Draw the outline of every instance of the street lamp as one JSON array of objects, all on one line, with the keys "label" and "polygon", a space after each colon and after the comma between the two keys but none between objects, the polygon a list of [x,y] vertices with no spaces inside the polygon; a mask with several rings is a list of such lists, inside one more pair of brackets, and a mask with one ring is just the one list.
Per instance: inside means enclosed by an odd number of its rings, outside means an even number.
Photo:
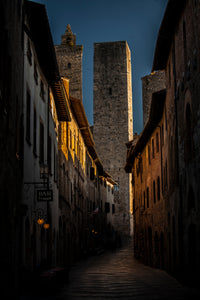
[{"label": "street lamp", "polygon": [[46,229],[49,229],[50,228],[50,224],[46,223],[42,226]]},{"label": "street lamp", "polygon": [[41,225],[44,223],[44,219],[42,218],[38,218],[37,222],[40,226]]}]

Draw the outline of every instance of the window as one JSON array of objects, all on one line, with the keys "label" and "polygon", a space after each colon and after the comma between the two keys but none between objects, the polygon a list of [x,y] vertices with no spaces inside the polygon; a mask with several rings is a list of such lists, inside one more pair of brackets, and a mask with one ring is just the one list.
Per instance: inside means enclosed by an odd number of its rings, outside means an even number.
[{"label": "window", "polygon": [[27,57],[30,65],[32,65],[32,54],[31,47],[29,39],[28,38],[27,47]]},{"label": "window", "polygon": [[119,185],[114,185],[114,189],[115,193],[117,191],[119,191]]},{"label": "window", "polygon": [[156,190],[155,181],[153,181],[153,198],[155,204],[156,202]]},{"label": "window", "polygon": [[57,182],[58,180],[58,155],[56,151],[56,147],[54,145],[54,181]]},{"label": "window", "polygon": [[33,151],[36,156],[37,150],[37,117],[36,108],[34,108],[34,113],[33,128]]},{"label": "window", "polygon": [[40,163],[44,163],[44,126],[42,122],[40,122]]},{"label": "window", "polygon": [[157,180],[157,198],[159,202],[160,199],[160,178],[158,175]]},{"label": "window", "polygon": [[105,202],[105,213],[110,213],[110,203],[109,202]]},{"label": "window", "polygon": [[43,100],[45,100],[44,95],[45,97],[44,84],[42,80],[40,82],[40,95]]},{"label": "window", "polygon": [[68,63],[68,69],[71,69],[71,63]]},{"label": "window", "polygon": [[157,131],[156,136],[156,151],[158,154],[159,150],[159,135]]},{"label": "window", "polygon": [[48,147],[47,152],[48,166],[49,174],[53,173],[52,172],[52,142],[50,134],[48,137]]},{"label": "window", "polygon": [[146,191],[147,197],[147,208],[149,208],[149,188],[147,186],[147,193]]},{"label": "window", "polygon": [[154,145],[154,139],[152,139],[152,158],[156,157],[155,156]]},{"label": "window", "polygon": [[28,142],[29,144],[30,142],[30,126],[31,110],[31,99],[30,92],[27,90],[26,108],[26,138]]},{"label": "window", "polygon": [[38,85],[38,75],[36,62],[34,62],[34,78],[37,85]]},{"label": "window", "polygon": [[112,95],[112,88],[110,86],[109,91],[109,95]]},{"label": "window", "polygon": [[151,163],[151,154],[150,145],[148,145],[148,158],[149,166]]},{"label": "window", "polygon": [[164,188],[166,189],[168,185],[168,177],[167,164],[167,160],[164,167]]},{"label": "window", "polygon": [[112,204],[112,214],[115,214],[115,204]]}]

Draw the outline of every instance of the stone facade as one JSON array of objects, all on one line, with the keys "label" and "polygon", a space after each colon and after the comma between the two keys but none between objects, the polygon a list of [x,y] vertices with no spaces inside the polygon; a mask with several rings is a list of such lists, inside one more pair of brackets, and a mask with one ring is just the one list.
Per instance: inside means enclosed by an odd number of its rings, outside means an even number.
[{"label": "stone facade", "polygon": [[76,36],[72,33],[70,25],[67,25],[66,31],[64,35],[62,35],[61,44],[62,45],[56,45],[55,48],[57,59],[58,64],[60,72],[60,75],[65,77],[69,79],[70,81],[70,94],[71,96],[81,100],[82,102],[82,64],[83,46],[81,45],[76,45]]},{"label": "stone facade", "polygon": [[[179,278],[192,285],[198,285],[198,272],[200,265],[199,253],[200,249],[199,237],[200,227],[200,215],[199,182],[200,178],[199,135],[199,121],[200,107],[199,103],[200,91],[199,85],[200,75],[200,38],[200,29],[198,19],[200,15],[200,2],[187,0],[174,4],[174,1],[169,1],[159,34],[154,59],[153,70],[165,70],[166,78],[166,96],[163,109],[159,112],[151,107],[151,115],[136,146],[145,148],[153,137],[154,131],[146,131],[149,125],[160,126],[162,140],[162,157],[152,165],[152,170],[147,175],[147,180],[151,181],[153,174],[159,175],[161,169],[161,195],[159,203],[155,204],[145,228],[145,211],[138,217],[139,212],[135,211],[135,224],[137,231],[135,238],[135,245],[141,246],[136,252],[142,261],[165,269]],[[135,164],[138,159],[134,148],[130,147],[127,162],[127,170],[136,173]],[[133,181],[133,188],[136,192],[135,203],[135,210],[139,205],[142,198],[141,192],[144,183],[137,181]],[[149,202],[154,203],[152,191],[149,195]],[[152,152],[152,144],[150,143],[149,148]],[[147,173],[146,166],[142,172]],[[174,25],[168,28],[168,24]],[[155,257],[159,258],[156,263]],[[157,117],[160,113],[161,119]],[[166,39],[166,29],[168,34]]]},{"label": "stone facade", "polygon": [[[70,264],[81,257],[95,251],[98,247],[104,245],[106,228],[109,221],[112,226],[112,217],[115,213],[111,211],[114,204],[114,196],[113,191],[115,183],[104,170],[95,149],[92,136],[82,103],[79,99],[68,97],[67,101],[70,108],[71,121],[67,122],[60,122],[59,127],[59,205],[60,209],[59,226],[59,235],[60,239],[59,250],[60,264]],[[62,79],[66,89],[66,94],[69,95],[68,84],[69,80],[65,78]],[[106,212],[106,207],[109,203],[110,210]]]},{"label": "stone facade", "polygon": [[131,56],[129,48],[126,41],[119,42],[99,43],[94,44],[94,127],[93,131],[95,144],[103,164],[119,185],[115,188],[115,204],[116,208],[115,213],[114,224],[115,228],[125,235],[129,235],[129,210],[130,188],[130,176],[125,173],[124,169],[126,154],[126,142],[133,138],[132,96],[131,71]]},{"label": "stone facade", "polygon": [[163,71],[153,72],[152,73],[152,74],[144,76],[142,79],[142,86],[143,106],[143,126],[145,127],[146,124],[148,120],[150,111],[151,103],[151,98],[153,93],[161,90],[165,89],[166,85],[165,80],[165,71],[161,70]]},{"label": "stone facade", "polygon": [[[40,267],[54,266],[58,265],[59,223],[59,204],[58,181],[58,121],[63,120],[68,120],[67,109],[65,106],[64,93],[61,82],[57,81],[59,74],[54,47],[51,43],[51,35],[47,20],[45,7],[40,4],[27,1],[25,6],[24,29],[24,71],[24,78],[23,85],[24,89],[23,102],[24,130],[23,147],[24,151],[23,160],[23,197],[22,202],[26,210],[21,221],[21,264],[23,268],[22,276],[24,281],[30,273]],[[39,194],[47,194],[51,197],[40,197]],[[40,30],[38,33],[38,26],[40,26]],[[56,88],[54,83],[56,80]],[[39,42],[40,47],[37,46]]]},{"label": "stone facade", "polygon": [[[163,194],[166,187],[165,165],[163,164],[164,140],[166,133],[164,130],[165,116],[164,111],[165,91],[154,94],[154,98],[151,102],[151,112],[147,123],[141,135],[136,139],[136,143],[130,144],[128,155],[128,161],[130,161],[130,165],[126,164],[126,170],[133,173],[132,174],[133,200],[132,207],[134,219],[134,226],[133,230],[134,234],[134,254],[136,258],[149,265],[162,268],[164,264],[164,248],[163,248],[165,224],[165,203],[163,200]],[[156,109],[156,113],[152,112]]]}]

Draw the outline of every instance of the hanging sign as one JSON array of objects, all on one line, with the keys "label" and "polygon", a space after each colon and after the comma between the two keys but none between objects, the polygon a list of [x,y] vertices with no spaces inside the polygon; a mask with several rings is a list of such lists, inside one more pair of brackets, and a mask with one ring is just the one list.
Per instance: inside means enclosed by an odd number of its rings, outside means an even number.
[{"label": "hanging sign", "polygon": [[45,201],[45,202],[49,201],[53,201],[53,191],[51,190],[37,190],[37,201]]}]

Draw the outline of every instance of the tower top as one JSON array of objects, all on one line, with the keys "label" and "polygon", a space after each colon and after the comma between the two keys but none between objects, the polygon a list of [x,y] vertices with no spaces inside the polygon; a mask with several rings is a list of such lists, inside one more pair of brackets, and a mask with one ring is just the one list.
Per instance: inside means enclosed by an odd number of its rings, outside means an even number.
[{"label": "tower top", "polygon": [[68,33],[73,34],[71,29],[71,25],[69,23],[66,28],[66,34],[70,34]]},{"label": "tower top", "polygon": [[76,35],[72,32],[70,24],[68,24],[66,28],[65,34],[63,36],[62,34],[61,41],[61,45],[67,45],[71,46],[76,45]]}]

